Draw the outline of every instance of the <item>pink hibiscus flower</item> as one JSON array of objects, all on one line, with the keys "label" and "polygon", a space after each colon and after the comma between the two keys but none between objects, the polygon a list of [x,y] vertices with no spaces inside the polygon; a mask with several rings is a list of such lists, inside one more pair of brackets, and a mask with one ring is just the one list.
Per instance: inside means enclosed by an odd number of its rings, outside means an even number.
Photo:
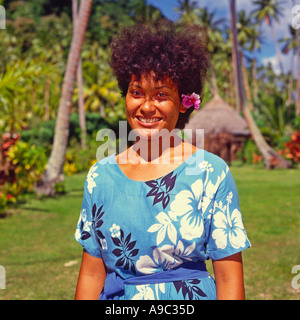
[{"label": "pink hibiscus flower", "polygon": [[193,106],[194,106],[195,110],[197,110],[199,109],[201,100],[199,95],[195,93],[190,94],[192,95],[188,95],[182,94],[182,103],[184,107],[188,109],[189,108]]}]

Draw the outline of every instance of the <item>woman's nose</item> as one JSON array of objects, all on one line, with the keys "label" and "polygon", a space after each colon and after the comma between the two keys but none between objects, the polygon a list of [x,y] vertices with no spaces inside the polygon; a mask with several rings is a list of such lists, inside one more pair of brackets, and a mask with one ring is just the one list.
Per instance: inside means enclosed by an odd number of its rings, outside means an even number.
[{"label": "woman's nose", "polygon": [[150,98],[146,99],[145,100],[141,105],[140,108],[142,113],[147,114],[154,114],[156,110],[155,103],[156,102],[152,99],[148,99]]}]

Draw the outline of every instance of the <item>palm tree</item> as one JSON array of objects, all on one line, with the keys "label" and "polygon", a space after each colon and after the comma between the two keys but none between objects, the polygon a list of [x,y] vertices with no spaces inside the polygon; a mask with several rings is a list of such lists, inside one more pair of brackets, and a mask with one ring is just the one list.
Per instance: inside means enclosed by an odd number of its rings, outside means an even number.
[{"label": "palm tree", "polygon": [[280,3],[276,0],[256,0],[252,3],[257,6],[257,7],[252,13],[255,18],[260,22],[265,21],[267,25],[271,28],[272,34],[278,61],[282,75],[284,73],[284,69],[281,54],[278,45],[274,28],[273,20],[275,20],[278,24],[279,20],[279,17],[283,15],[282,13],[283,9],[284,8],[280,7],[281,3]]},{"label": "palm tree", "polygon": [[55,184],[64,180],[63,171],[64,165],[69,133],[69,124],[74,86],[79,59],[90,14],[92,4],[93,0],[82,0],[80,4],[79,12],[75,27],[75,30],[73,34],[71,46],[69,51],[67,65],[64,77],[56,122],[53,146],[46,168],[39,182],[36,187],[36,193],[39,194],[50,195],[55,194]]},{"label": "palm tree", "polygon": [[181,14],[180,21],[185,23],[190,24],[196,23],[197,19],[197,13],[198,5],[197,1],[191,0],[178,0],[179,7],[175,9]]},{"label": "palm tree", "polygon": [[251,16],[247,16],[245,11],[243,10],[238,13],[237,30],[237,37],[238,43],[240,47],[240,53],[242,73],[244,82],[245,90],[246,97],[248,101],[250,110],[253,110],[252,98],[249,84],[247,72],[245,64],[245,55],[242,49],[247,50],[251,49],[250,48],[250,41],[249,43],[250,38],[256,31],[254,25],[253,27]]},{"label": "palm tree", "polygon": [[[297,29],[296,30],[296,37],[297,55],[297,72],[296,89],[296,116],[300,116],[300,32],[299,28]],[[295,5],[295,0],[292,1],[293,5],[294,7]]]},{"label": "palm tree", "polygon": [[264,37],[261,30],[260,31],[259,26],[258,24],[253,22],[253,28],[252,32],[248,35],[249,39],[249,49],[252,53],[253,54],[252,65],[252,71],[253,91],[253,95],[254,101],[258,101],[258,93],[257,72],[257,64],[256,51],[261,49],[261,45],[264,41]]},{"label": "palm tree", "polygon": [[269,169],[274,167],[287,168],[291,167],[291,164],[281,156],[267,144],[255,122],[249,109],[245,98],[245,94],[243,85],[242,74],[239,52],[237,46],[237,39],[236,16],[236,9],[235,0],[229,0],[230,4],[231,26],[232,35],[233,51],[234,63],[235,65],[238,88],[239,99],[244,116],[247,122],[253,138],[257,146],[263,157],[265,165]]},{"label": "palm tree", "polygon": [[159,20],[157,19],[161,19],[164,17],[159,9],[152,5],[148,5],[146,0],[131,0],[129,3],[129,8],[133,11],[135,19],[135,20],[149,22],[149,23]]},{"label": "palm tree", "polygon": [[[224,18],[220,18],[216,19],[215,13],[214,11],[210,12],[206,8],[202,8],[199,10],[197,10],[197,18],[196,22],[202,26],[206,30],[208,42],[207,45],[210,56],[210,60],[211,62],[209,67],[212,84],[212,90],[214,95],[218,95],[219,91],[217,81],[215,74],[214,63],[212,63],[212,57],[216,55],[219,52],[224,52],[223,43],[222,33],[219,27],[222,24],[224,24],[225,20]],[[224,64],[222,68],[224,71]]]},{"label": "palm tree", "polygon": [[[104,49],[96,41],[92,44],[87,46],[82,49],[82,56],[83,62],[82,64],[84,76],[84,90],[83,88],[85,110],[91,112],[99,112],[102,118],[106,118],[109,123],[115,115],[120,113],[120,103],[123,103],[117,81],[109,64],[109,56],[108,51]],[[79,98],[77,89],[74,90],[73,102],[77,102]]]},{"label": "palm tree", "polygon": [[279,42],[282,42],[284,45],[282,49],[283,54],[287,54],[291,51],[292,51],[291,60],[291,64],[289,78],[288,83],[289,81],[288,88],[288,97],[286,101],[287,106],[291,104],[293,99],[292,96],[294,77],[294,72],[293,74],[294,66],[294,57],[297,53],[298,46],[296,29],[294,29],[290,24],[289,27],[290,37],[286,37],[279,39]]},{"label": "palm tree", "polygon": [[[84,150],[86,147],[86,126],[85,111],[84,107],[83,86],[82,65],[82,63],[81,56],[78,63],[77,73],[76,75],[77,79],[78,93],[78,104],[79,122],[81,130],[81,146]],[[73,25],[73,30],[75,33],[75,26],[77,18],[77,0],[72,0]]]},{"label": "palm tree", "polygon": [[234,74],[234,79],[236,103],[236,111],[239,112],[243,110],[241,109],[245,104],[245,90],[244,92],[242,73],[241,60],[239,54],[238,42],[237,35],[237,25],[236,16],[235,1],[231,0],[230,1],[230,8],[231,18],[230,22],[231,28],[232,53],[232,59],[233,65],[232,63]]},{"label": "palm tree", "polygon": [[253,64],[252,68],[253,84],[253,88],[254,100],[257,100],[258,96],[257,81],[257,67],[255,53],[255,49],[261,47],[262,37],[260,33],[257,29],[257,24],[253,20],[251,15],[247,16],[245,11],[243,10],[238,13],[237,30],[237,39],[240,46],[241,61],[242,71],[247,99],[249,103],[250,110],[253,110],[252,99],[245,62],[245,57],[244,50],[253,54],[255,56],[252,60]]}]

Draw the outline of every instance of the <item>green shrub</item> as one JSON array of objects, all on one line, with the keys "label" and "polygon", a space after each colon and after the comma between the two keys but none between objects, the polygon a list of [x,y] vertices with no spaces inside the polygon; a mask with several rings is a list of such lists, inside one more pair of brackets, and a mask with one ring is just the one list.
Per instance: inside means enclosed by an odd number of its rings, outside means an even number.
[{"label": "green shrub", "polygon": [[35,183],[39,180],[43,172],[47,162],[47,157],[46,152],[44,148],[40,146],[32,145],[23,141],[19,141],[10,148],[7,154],[10,161],[11,161],[15,168],[16,181],[11,185],[11,193],[15,196],[28,192],[32,191]]},{"label": "green shrub", "polygon": [[243,149],[239,152],[237,156],[238,156],[239,160],[244,161],[242,162],[246,163],[250,164],[260,162],[260,153],[255,143],[252,139],[247,139],[245,142]]},{"label": "green shrub", "polygon": [[[39,125],[27,130],[22,130],[20,138],[21,140],[30,144],[35,145],[41,146],[47,149],[47,154],[49,156],[52,145],[54,136],[55,124],[55,119],[47,122],[43,122]],[[96,136],[97,132],[101,129],[106,128],[111,128],[110,124],[97,113],[85,113],[86,121],[87,136]],[[77,113],[72,113],[70,117],[69,138],[69,142],[68,147],[70,144],[70,140],[74,139],[80,142],[81,132],[79,122],[79,117]]]}]

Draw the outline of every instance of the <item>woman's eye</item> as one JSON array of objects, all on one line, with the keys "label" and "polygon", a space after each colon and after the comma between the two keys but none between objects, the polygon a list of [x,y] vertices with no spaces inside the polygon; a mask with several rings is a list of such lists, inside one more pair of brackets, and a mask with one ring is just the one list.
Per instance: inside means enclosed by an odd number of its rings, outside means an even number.
[{"label": "woman's eye", "polygon": [[167,94],[163,92],[161,92],[157,94],[156,97],[158,99],[163,99],[167,97]]},{"label": "woman's eye", "polygon": [[135,90],[130,93],[134,96],[132,97],[142,97],[142,93],[139,91]]}]

